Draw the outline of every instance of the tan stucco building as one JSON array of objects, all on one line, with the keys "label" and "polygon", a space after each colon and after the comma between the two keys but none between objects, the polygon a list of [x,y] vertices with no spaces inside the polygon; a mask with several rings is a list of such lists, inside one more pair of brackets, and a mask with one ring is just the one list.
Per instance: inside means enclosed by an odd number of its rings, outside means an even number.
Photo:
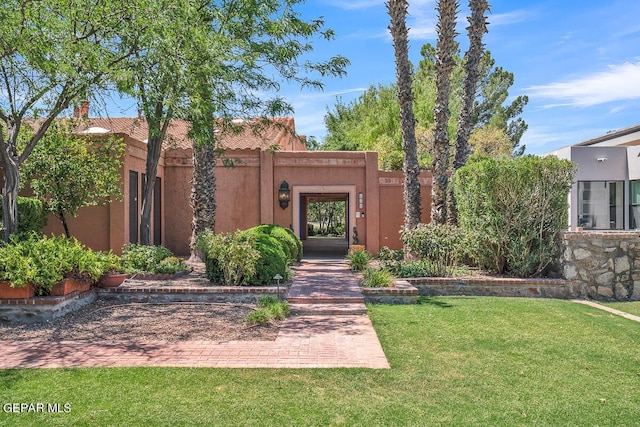
[{"label": "tan stucco building", "polygon": [[[294,120],[290,118],[278,119],[279,125],[270,127],[257,134],[247,128],[242,134],[221,136],[221,144],[226,150],[216,167],[216,232],[225,232],[270,223],[292,228],[304,241],[307,237],[307,204],[313,201],[345,201],[346,207],[347,239],[353,244],[353,226],[357,228],[359,243],[375,253],[383,246],[400,248],[399,232],[403,221],[403,176],[401,172],[378,171],[378,156],[376,152],[345,152],[307,151],[302,137],[296,136]],[[82,209],[77,217],[68,219],[72,234],[93,249],[119,251],[124,244],[138,241],[138,227],[145,167],[147,129],[145,119],[138,118],[89,119],[86,128],[79,131],[93,138],[115,135],[124,138],[126,150],[122,172],[123,199],[104,206]],[[179,255],[188,255],[192,215],[189,203],[193,168],[191,142],[188,137],[188,123],[174,119],[170,127],[158,169],[152,213],[152,243],[164,245]],[[420,178],[422,190],[423,222],[429,222],[431,191],[431,173],[423,172]],[[289,185],[290,201],[286,207],[281,207],[277,193],[284,181]],[[51,218],[45,232],[61,234],[63,229],[55,218]],[[234,167],[225,166],[223,158],[233,160]]]}]

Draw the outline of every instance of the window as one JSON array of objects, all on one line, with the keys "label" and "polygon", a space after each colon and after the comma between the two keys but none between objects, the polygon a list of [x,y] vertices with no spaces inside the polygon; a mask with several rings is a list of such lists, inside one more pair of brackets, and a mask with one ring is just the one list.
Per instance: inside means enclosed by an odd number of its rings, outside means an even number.
[{"label": "window", "polygon": [[629,190],[630,198],[630,228],[635,229],[640,228],[640,180],[634,180],[630,182],[630,186]]},{"label": "window", "polygon": [[624,229],[624,181],[583,181],[578,183],[578,226],[587,229]]}]

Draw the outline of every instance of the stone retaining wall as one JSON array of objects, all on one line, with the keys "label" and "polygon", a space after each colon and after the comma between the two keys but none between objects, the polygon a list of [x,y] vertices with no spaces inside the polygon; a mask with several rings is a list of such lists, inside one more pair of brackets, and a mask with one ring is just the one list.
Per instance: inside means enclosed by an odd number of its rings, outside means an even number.
[{"label": "stone retaining wall", "polygon": [[12,299],[0,300],[0,320],[5,321],[19,323],[34,323],[45,322],[63,316],[84,306],[94,301],[96,297],[96,292],[92,290],[82,292],[74,291],[64,296],[35,297],[27,299]]},{"label": "stone retaining wall", "polygon": [[501,278],[482,276],[473,276],[471,277],[433,277],[406,279],[410,283],[416,287],[422,296],[435,296],[458,295],[483,296],[518,297],[567,298],[574,297],[568,293],[564,279],[535,279]]},{"label": "stone retaining wall", "polygon": [[577,296],[600,300],[640,300],[640,232],[633,231],[606,232],[566,232],[561,234],[564,251],[560,259],[569,292]]},{"label": "stone retaining wall", "polygon": [[394,281],[393,286],[382,288],[374,288],[362,287],[360,288],[366,303],[383,304],[416,304],[419,294],[418,289],[410,284],[407,280],[401,279]]},{"label": "stone retaining wall", "polygon": [[[259,287],[244,287],[214,286],[197,288],[187,287],[140,287],[123,286],[115,288],[107,288],[98,290],[100,298],[115,300],[122,302],[140,302],[159,303],[182,302],[212,302],[257,303],[262,295],[269,295],[276,296],[278,292],[277,286]],[[281,298],[285,298],[289,289],[285,286],[280,286],[279,290]]]}]

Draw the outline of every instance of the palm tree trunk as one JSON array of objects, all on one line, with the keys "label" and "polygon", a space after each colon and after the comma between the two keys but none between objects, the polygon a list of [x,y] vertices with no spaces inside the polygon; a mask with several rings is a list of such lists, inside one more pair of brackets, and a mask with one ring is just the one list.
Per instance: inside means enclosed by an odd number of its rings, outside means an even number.
[{"label": "palm tree trunk", "polygon": [[207,230],[215,231],[215,223],[216,201],[215,197],[216,183],[215,173],[216,157],[216,148],[214,143],[195,143],[193,147],[193,173],[191,199],[190,204],[193,212],[192,229],[192,233],[190,243],[191,257],[191,261],[196,261],[201,258],[196,252],[196,248],[197,236],[203,231]]},{"label": "palm tree trunk", "polygon": [[[469,48],[465,56],[463,90],[463,95],[456,135],[456,143],[453,167],[454,172],[466,164],[469,155],[471,151],[468,141],[471,133],[473,112],[477,86],[480,71],[479,67],[484,50],[482,39],[487,30],[487,23],[484,13],[490,9],[487,0],[469,0],[471,15],[468,19],[470,24],[467,28],[470,43]],[[457,211],[453,189],[450,185],[448,199],[447,222],[451,224],[457,224]]]},{"label": "palm tree trunk", "polygon": [[[415,119],[413,111],[412,80],[412,71],[408,56],[408,30],[406,26],[406,19],[408,4],[407,0],[389,0],[386,4],[391,20],[390,31],[393,39],[396,67],[397,84],[398,88],[397,95],[400,108],[400,119],[402,134],[404,184],[404,228],[411,231],[421,222],[421,201],[419,177],[420,171],[417,154],[417,146],[415,134]],[[405,252],[410,259],[411,256],[409,248],[405,246]]]},{"label": "palm tree trunk", "polygon": [[455,28],[458,5],[457,0],[440,0],[437,7],[439,18],[437,27],[438,37],[435,69],[436,97],[434,112],[435,125],[434,132],[433,175],[432,198],[431,221],[437,224],[444,224],[446,220],[446,207],[450,150],[448,123],[450,115],[449,107],[450,77],[454,66],[455,38]]}]

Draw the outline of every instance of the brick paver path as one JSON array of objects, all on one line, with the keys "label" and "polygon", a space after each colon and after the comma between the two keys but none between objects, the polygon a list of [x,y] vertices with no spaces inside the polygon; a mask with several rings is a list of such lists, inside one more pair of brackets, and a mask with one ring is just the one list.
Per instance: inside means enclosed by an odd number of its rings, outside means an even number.
[{"label": "brick paver path", "polygon": [[[386,369],[390,367],[369,318],[365,315],[303,315],[286,318],[275,341],[240,341],[220,342],[214,341],[154,342],[104,341],[98,342],[76,341],[0,341],[0,369],[17,368],[115,367],[150,366],[253,368],[310,368],[355,367],[379,369]],[[357,297],[352,276],[341,262],[303,262],[297,270],[297,279],[306,284],[312,276],[313,282],[306,293],[299,282],[291,287],[298,297],[320,298],[326,304],[328,296],[348,298]],[[326,292],[322,292],[322,284],[326,282]]]}]

